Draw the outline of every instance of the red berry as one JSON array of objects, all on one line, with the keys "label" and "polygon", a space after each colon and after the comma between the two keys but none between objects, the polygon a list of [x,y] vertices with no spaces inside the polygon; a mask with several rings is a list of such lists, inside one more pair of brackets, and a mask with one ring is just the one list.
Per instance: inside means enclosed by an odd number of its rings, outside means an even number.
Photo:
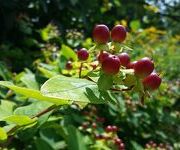
[{"label": "red berry", "polygon": [[70,62],[69,60],[66,64],[66,68],[67,70],[71,70],[73,68],[71,60]]},{"label": "red berry", "polygon": [[117,126],[112,126],[112,128],[113,132],[119,131],[118,130]]},{"label": "red berry", "polygon": [[101,123],[105,122],[105,118],[101,117],[99,117],[95,120],[97,120],[97,122],[101,122]]},{"label": "red berry", "polygon": [[124,143],[120,143],[119,146],[119,150],[123,150],[125,147]]},{"label": "red berry", "polygon": [[104,44],[108,42],[110,35],[109,29],[106,25],[100,24],[101,25],[96,25],[93,31],[93,38],[95,42],[102,44]]},{"label": "red berry", "polygon": [[118,138],[115,138],[114,141],[116,145],[120,145],[122,142],[122,140]]},{"label": "red berry", "polygon": [[134,65],[134,69],[135,73],[138,77],[143,78],[147,76],[152,73],[152,72],[154,69],[154,64],[153,63],[149,58],[145,57],[146,58],[143,58],[135,63]]},{"label": "red berry", "polygon": [[106,132],[113,132],[112,126],[108,125],[105,129]]},{"label": "red berry", "polygon": [[150,75],[146,77],[143,81],[143,84],[146,89],[155,90],[160,86],[161,82],[161,78],[155,73],[151,73]]},{"label": "red berry", "polygon": [[87,60],[89,56],[89,54],[87,50],[88,49],[83,48],[81,49],[77,52],[78,58],[80,60]]},{"label": "red berry", "polygon": [[126,36],[126,30],[124,26],[120,25],[115,25],[117,26],[114,26],[111,32],[111,37],[113,41],[118,42],[123,42],[125,40]]},{"label": "red berry", "polygon": [[135,64],[137,61],[132,61],[134,62],[130,62],[127,66],[128,69],[133,69]]},{"label": "red berry", "polygon": [[97,126],[97,125],[94,121],[92,124],[93,129],[94,128],[98,127]]},{"label": "red berry", "polygon": [[83,121],[82,126],[84,129],[88,128],[89,123],[88,122],[84,122]]},{"label": "red berry", "polygon": [[99,63],[102,63],[110,54],[109,53],[105,51],[101,51],[99,55],[98,54],[98,59]]},{"label": "red berry", "polygon": [[100,134],[96,134],[95,137],[97,140],[104,139],[104,135]]},{"label": "red berry", "polygon": [[102,69],[104,72],[105,73],[110,75],[114,75],[118,73],[120,68],[120,61],[118,57],[114,55],[111,55],[105,59],[102,64]]},{"label": "red berry", "polygon": [[130,58],[128,54],[126,53],[122,53],[118,55],[118,57],[120,60],[122,66],[126,67],[130,62]]}]

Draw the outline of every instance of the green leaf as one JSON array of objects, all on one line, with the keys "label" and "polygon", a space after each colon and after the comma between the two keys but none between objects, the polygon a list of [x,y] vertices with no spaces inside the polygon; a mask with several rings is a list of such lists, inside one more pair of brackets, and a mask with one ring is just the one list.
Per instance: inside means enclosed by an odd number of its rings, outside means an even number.
[{"label": "green leaf", "polygon": [[6,65],[2,62],[0,62],[0,77],[1,77],[5,80],[11,80],[12,76],[11,72],[8,70]]},{"label": "green leaf", "polygon": [[131,143],[133,147],[134,150],[144,150],[144,148],[136,142],[135,141],[131,141]]},{"label": "green leaf", "polygon": [[137,81],[135,76],[130,74],[127,74],[125,79],[123,81],[124,85],[129,87],[135,85],[136,85],[136,83]]},{"label": "green leaf", "polygon": [[50,78],[57,75],[58,73],[54,71],[51,71],[42,67],[38,67],[38,69],[45,77]]},{"label": "green leaf", "polygon": [[130,25],[131,29],[136,31],[137,30],[141,27],[140,21],[138,20],[134,20],[130,22]]},{"label": "green leaf", "polygon": [[47,142],[40,138],[37,138],[35,141],[35,145],[37,150],[54,150]]},{"label": "green leaf", "polygon": [[48,143],[52,148],[53,146],[53,149],[60,149],[60,145],[62,148],[63,149],[65,149],[66,143],[65,145],[65,141],[63,145],[62,141],[62,137],[61,135],[63,131],[62,128],[63,127],[58,124],[54,124],[50,123],[49,125],[41,128],[39,134],[41,138],[42,139]]},{"label": "green leaf", "polygon": [[35,89],[39,89],[39,86],[35,78],[35,76],[29,69],[25,69],[26,72],[23,72],[22,77],[20,79],[28,88]]},{"label": "green leaf", "polygon": [[84,140],[80,132],[73,126],[69,126],[67,129],[68,133],[67,141],[68,147],[69,150],[87,150],[87,148],[85,144]]},{"label": "green leaf", "polygon": [[6,81],[0,81],[0,85],[4,86],[16,92],[17,93],[21,94],[28,97],[29,98],[33,98],[38,100],[51,102],[55,104],[60,105],[68,104],[70,103],[66,100],[62,100],[64,99],[50,97],[42,95],[42,93],[40,91],[26,88],[22,87],[15,86],[13,83]]},{"label": "green leaf", "polygon": [[34,123],[36,120],[37,119],[31,119],[30,117],[23,115],[13,115],[6,117],[0,120],[2,121],[6,121],[12,123],[13,123],[20,126],[27,125]]},{"label": "green leaf", "polygon": [[106,102],[103,96],[99,93],[97,85],[94,82],[84,79],[75,78],[71,77],[67,77],[59,75],[52,78],[45,82],[41,88],[41,91],[44,96],[46,96],[54,98],[58,98],[63,99],[69,101],[85,103],[104,103]]},{"label": "green leaf", "polygon": [[0,101],[1,102],[0,107],[0,119],[1,119],[5,117],[9,116],[13,114],[13,110],[15,106],[15,103],[9,101],[3,100]]},{"label": "green leaf", "polygon": [[61,50],[61,54],[67,58],[67,59],[71,59],[70,58],[74,60],[75,61],[77,61],[77,56],[75,52],[73,51],[74,50],[69,47],[65,45],[62,45]]},{"label": "green leaf", "polygon": [[0,127],[0,141],[5,141],[7,138],[7,134],[4,129]]},{"label": "green leaf", "polygon": [[101,90],[107,90],[111,88],[113,84],[113,77],[110,75],[102,74],[98,80],[98,88]]},{"label": "green leaf", "polygon": [[[53,105],[52,103],[40,101],[36,101],[38,102],[35,102],[27,106],[19,107],[16,109],[15,108],[14,114],[17,115],[25,115],[31,117],[35,116],[36,115],[40,112],[41,112],[46,109]],[[51,113],[50,111],[49,113],[47,113],[38,118],[38,125],[41,125],[46,122],[48,118]],[[37,109],[34,109],[35,108]]]}]

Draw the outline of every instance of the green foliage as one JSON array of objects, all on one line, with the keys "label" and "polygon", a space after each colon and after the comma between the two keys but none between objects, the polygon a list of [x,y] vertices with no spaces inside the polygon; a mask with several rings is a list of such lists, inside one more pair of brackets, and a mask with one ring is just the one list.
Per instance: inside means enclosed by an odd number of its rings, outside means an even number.
[{"label": "green foliage", "polygon": [[[179,137],[179,79],[180,75],[179,64],[179,42],[180,38],[179,34],[179,3],[171,5],[167,4],[163,1],[151,2],[143,0],[136,2],[128,0],[108,0],[102,1],[92,0],[49,1],[36,0],[18,1],[7,0],[1,2],[0,11],[1,17],[1,35],[0,78],[4,81],[0,81],[0,148],[13,149],[43,149],[47,150],[66,149],[78,150],[93,149],[91,150],[103,149],[107,150],[111,149],[115,150],[111,140],[97,139],[96,135],[112,136],[111,133],[107,133],[104,128],[108,125],[116,125],[119,129],[117,132],[112,134],[116,137],[120,137],[125,144],[126,149],[134,150],[149,149],[144,147],[151,139],[158,144],[162,143],[169,144],[171,149],[180,150]],[[133,70],[121,68],[120,72],[115,76],[109,76],[99,73],[100,65],[94,71],[91,63],[95,58],[98,53],[98,49],[109,50],[113,47],[117,53],[122,51],[130,53],[132,61],[141,58],[145,55],[154,59],[157,73],[158,71],[163,80],[160,88],[156,91],[143,93],[142,84],[134,75]],[[122,24],[127,27],[129,33],[125,42],[120,44],[112,42],[107,45],[98,45],[94,47],[93,40],[90,38],[92,29],[96,23],[105,23],[111,27],[115,24]],[[83,79],[79,79],[79,68],[81,63],[77,60],[76,50],[82,47],[88,48],[91,55],[88,61],[83,63],[81,75]],[[66,64],[68,60],[72,61],[72,70],[67,70]],[[147,97],[142,105],[139,93]],[[101,119],[105,117],[105,121],[97,121]],[[87,124],[87,128],[84,128],[83,124]],[[93,123],[96,123],[96,128],[93,127]],[[113,89],[118,89],[118,91],[113,91]]]}]

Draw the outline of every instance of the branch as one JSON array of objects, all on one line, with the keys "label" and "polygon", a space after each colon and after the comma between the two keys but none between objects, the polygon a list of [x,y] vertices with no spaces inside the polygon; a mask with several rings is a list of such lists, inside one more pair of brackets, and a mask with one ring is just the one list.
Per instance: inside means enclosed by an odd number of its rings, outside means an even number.
[{"label": "branch", "polygon": [[[35,115],[30,118],[33,119],[37,117],[39,117],[53,110],[58,106],[55,105],[53,105],[49,107]],[[14,136],[10,136],[5,144],[1,144],[0,147],[7,147],[11,142],[14,138]],[[22,127],[18,125],[15,126],[8,131],[7,134],[10,135],[14,132],[20,128]]]}]

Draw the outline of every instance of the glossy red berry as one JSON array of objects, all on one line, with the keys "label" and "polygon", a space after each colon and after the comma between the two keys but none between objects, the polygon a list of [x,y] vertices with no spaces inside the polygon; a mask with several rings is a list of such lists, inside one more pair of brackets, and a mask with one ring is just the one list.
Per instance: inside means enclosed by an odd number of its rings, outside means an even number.
[{"label": "glossy red berry", "polygon": [[124,143],[120,143],[119,146],[119,150],[124,150],[125,146]]},{"label": "glossy red berry", "polygon": [[114,75],[118,73],[120,68],[120,61],[118,57],[114,55],[111,55],[105,59],[102,64],[102,68],[103,72],[109,75]]},{"label": "glossy red berry", "polygon": [[143,58],[135,63],[134,65],[134,69],[135,75],[136,75],[141,78],[143,78],[147,76],[152,73],[152,72],[154,69],[154,64],[149,58],[145,57],[146,58]]},{"label": "glossy red berry", "polygon": [[93,37],[94,41],[98,43],[103,44],[107,43],[109,40],[110,34],[109,29],[106,25],[100,24],[101,25],[96,25],[94,28],[93,33]]},{"label": "glossy red berry", "polygon": [[113,132],[112,126],[108,125],[105,129],[106,132]]},{"label": "glossy red berry", "polygon": [[93,128],[97,128],[97,124],[94,122],[93,121],[92,126]]},{"label": "glossy red berry", "polygon": [[98,122],[104,123],[105,122],[105,118],[101,117],[99,117],[96,119],[97,121]]},{"label": "glossy red berry", "polygon": [[71,70],[73,68],[71,60],[70,62],[69,60],[66,64],[66,68],[67,70]]},{"label": "glossy red berry", "polygon": [[105,138],[104,135],[100,134],[96,134],[95,137],[97,140],[100,140]]},{"label": "glossy red berry", "polygon": [[118,57],[120,60],[122,66],[126,67],[130,62],[130,58],[128,54],[126,53],[122,53],[118,55]]},{"label": "glossy red berry", "polygon": [[89,56],[89,55],[88,51],[84,48],[80,49],[77,53],[79,61],[80,60],[87,60]]},{"label": "glossy red berry", "polygon": [[155,73],[151,73],[150,75],[146,77],[143,81],[143,84],[146,89],[154,90],[158,89],[161,83],[161,78]]},{"label": "glossy red berry", "polygon": [[116,126],[112,126],[112,128],[113,132],[117,132],[118,131],[118,127]]},{"label": "glossy red berry", "polygon": [[118,138],[115,138],[114,141],[116,145],[120,145],[122,142],[122,140]]},{"label": "glossy red berry", "polygon": [[130,62],[127,66],[128,69],[134,69],[134,66],[137,61],[132,61],[134,62]]},{"label": "glossy red berry", "polygon": [[111,37],[114,42],[123,42],[125,40],[126,36],[126,30],[124,26],[120,25],[115,25],[117,26],[114,26],[111,32]]},{"label": "glossy red berry", "polygon": [[82,125],[83,129],[86,129],[88,127],[89,123],[87,122],[83,122]]},{"label": "glossy red berry", "polygon": [[98,59],[99,63],[102,63],[110,54],[109,53],[105,51],[101,51],[99,55],[98,54]]}]

